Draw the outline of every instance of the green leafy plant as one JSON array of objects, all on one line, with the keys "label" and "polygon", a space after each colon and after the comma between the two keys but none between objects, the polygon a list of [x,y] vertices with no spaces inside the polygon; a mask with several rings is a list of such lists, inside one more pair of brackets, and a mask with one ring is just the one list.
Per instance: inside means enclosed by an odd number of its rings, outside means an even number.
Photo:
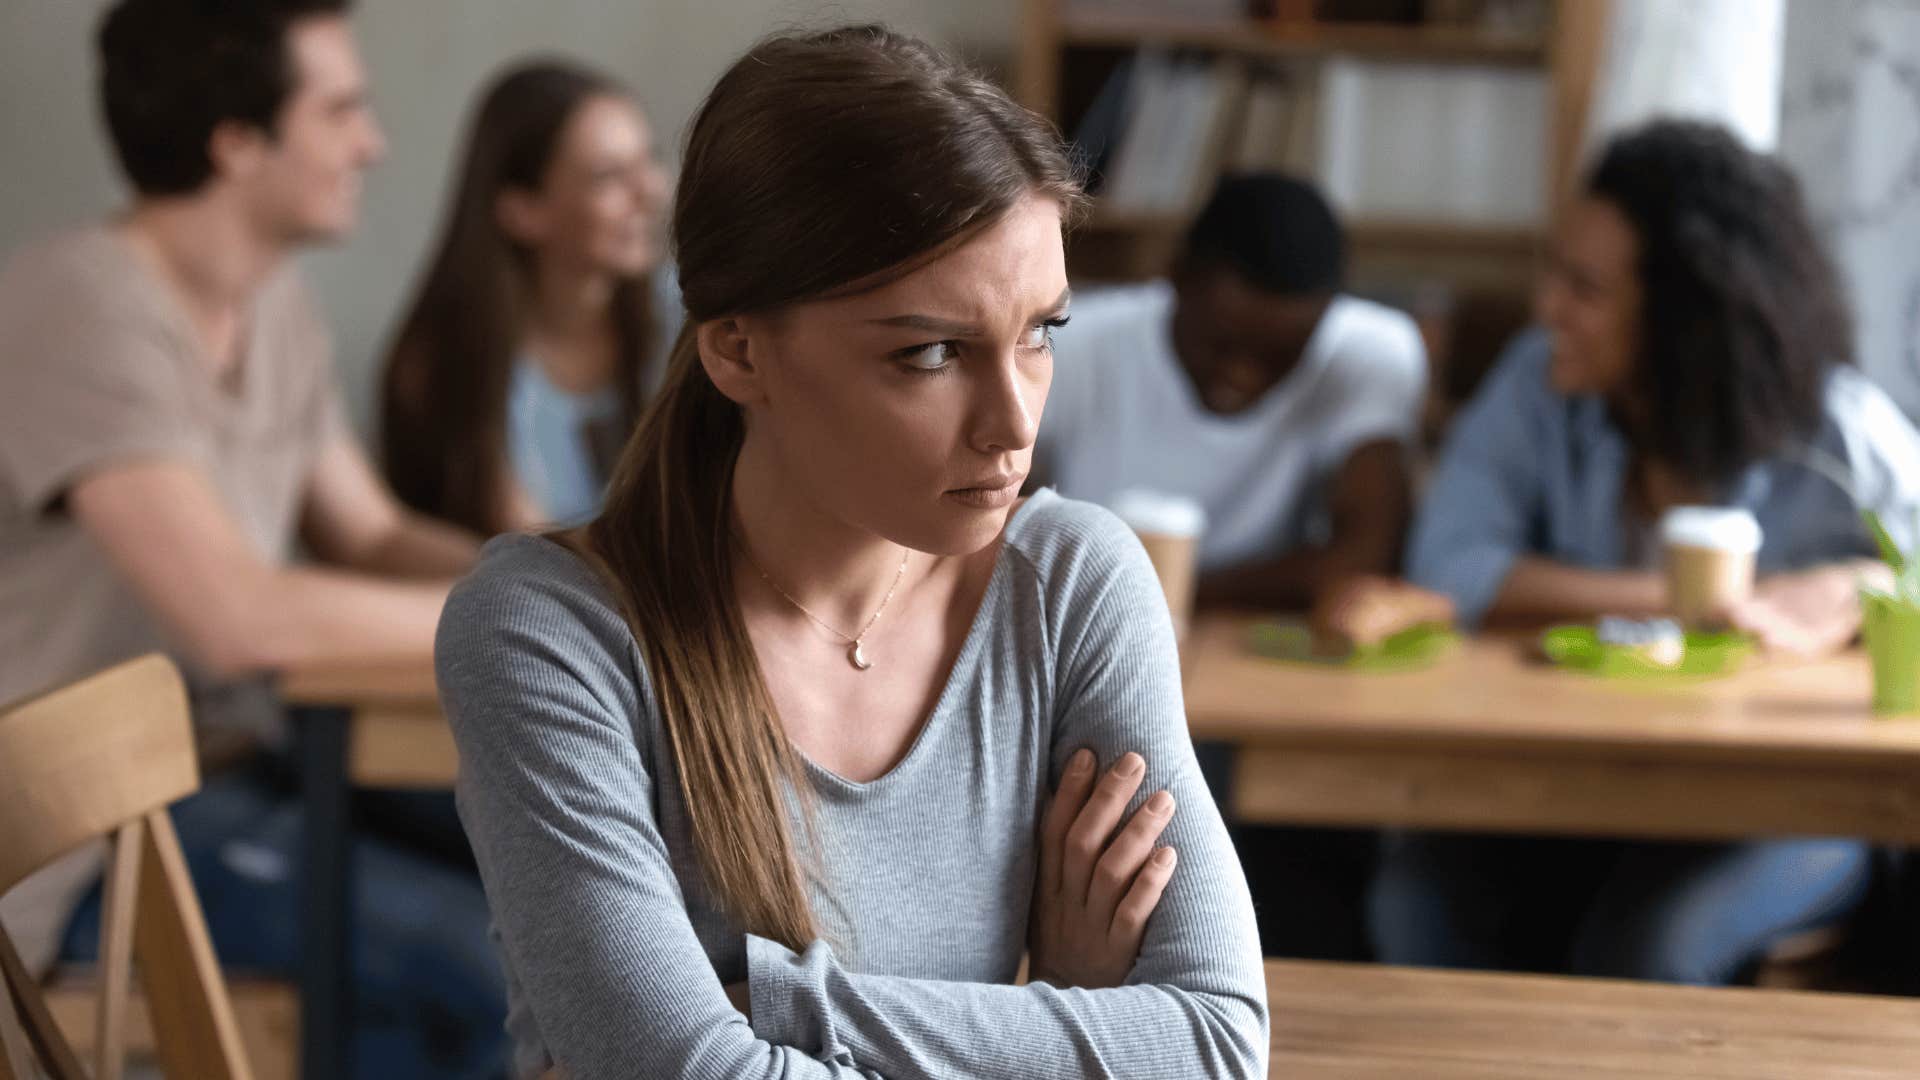
[{"label": "green leafy plant", "polygon": [[[1872,509],[1862,510],[1863,520],[1879,551],[1881,558],[1895,575],[1891,591],[1866,584],[1861,585],[1862,600],[1870,606],[1876,603],[1891,604],[1920,610],[1920,560],[1902,551],[1877,514]],[[1920,537],[1920,512],[1916,512],[1915,535]]]},{"label": "green leafy plant", "polygon": [[[1875,712],[1885,715],[1912,715],[1920,712],[1920,559],[1900,549],[1874,511],[1863,511],[1865,522],[1894,578],[1891,590],[1864,583],[1860,587],[1863,635],[1873,666],[1873,703]],[[1920,536],[1920,514],[1916,514],[1916,536]]]}]

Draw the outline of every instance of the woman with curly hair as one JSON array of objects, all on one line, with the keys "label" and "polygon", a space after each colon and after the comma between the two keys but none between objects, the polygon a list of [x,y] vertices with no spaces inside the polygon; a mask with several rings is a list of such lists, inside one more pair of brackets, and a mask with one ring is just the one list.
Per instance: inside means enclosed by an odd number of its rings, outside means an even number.
[{"label": "woman with curly hair", "polygon": [[[1455,427],[1416,524],[1407,567],[1414,583],[1451,595],[1464,622],[1658,614],[1666,608],[1655,525],[1672,506],[1706,504],[1749,509],[1764,531],[1753,597],[1726,615],[1772,649],[1807,654],[1842,648],[1858,633],[1858,580],[1881,574],[1858,510],[1874,508],[1906,544],[1920,504],[1920,437],[1887,396],[1850,364],[1851,334],[1840,287],[1788,170],[1714,126],[1665,120],[1622,136],[1607,147],[1566,216],[1537,302],[1542,328],[1518,338]],[[1373,931],[1389,962],[1561,970],[1717,984],[1739,979],[1778,937],[1843,917],[1864,893],[1870,873],[1866,845],[1844,839],[1689,845],[1407,837],[1387,856],[1372,904]]]}]

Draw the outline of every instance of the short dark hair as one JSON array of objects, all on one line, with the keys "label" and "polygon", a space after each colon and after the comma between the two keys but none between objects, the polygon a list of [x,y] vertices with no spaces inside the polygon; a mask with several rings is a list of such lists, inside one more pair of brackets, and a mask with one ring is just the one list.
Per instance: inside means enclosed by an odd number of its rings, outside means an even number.
[{"label": "short dark hair", "polygon": [[1817,433],[1825,416],[1825,378],[1833,365],[1851,360],[1852,327],[1836,272],[1818,237],[1793,174],[1775,158],[1749,149],[1721,125],[1667,119],[1626,133],[1609,142],[1585,183],[1586,194],[1618,209],[1637,233],[1642,304],[1640,343],[1631,389],[1644,417],[1629,435],[1638,447],[1698,484],[1724,485],[1746,467]]},{"label": "short dark hair", "polygon": [[1271,172],[1231,175],[1223,177],[1187,235],[1182,264],[1186,270],[1224,265],[1265,291],[1287,295],[1339,290],[1345,280],[1346,248],[1344,232],[1331,206],[1313,185],[1293,177]]},{"label": "short dark hair", "polygon": [[304,17],[346,14],[353,0],[121,0],[104,15],[97,32],[100,101],[115,154],[130,182],[142,195],[183,195],[198,190],[212,176],[209,137],[220,122],[239,121],[272,133],[281,110],[295,85],[286,39],[289,25]]}]

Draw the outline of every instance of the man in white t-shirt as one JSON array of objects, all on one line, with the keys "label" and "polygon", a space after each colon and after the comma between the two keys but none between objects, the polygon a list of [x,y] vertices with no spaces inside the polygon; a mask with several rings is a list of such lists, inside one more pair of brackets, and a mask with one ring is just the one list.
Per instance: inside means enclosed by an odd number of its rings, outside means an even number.
[{"label": "man in white t-shirt", "polygon": [[[1076,297],[1069,326],[1055,333],[1053,384],[1040,427],[1035,474],[1069,496],[1103,503],[1135,486],[1194,498],[1208,514],[1199,552],[1199,603],[1274,609],[1303,608],[1359,575],[1394,575],[1412,512],[1407,447],[1415,433],[1428,375],[1425,348],[1410,317],[1344,293],[1344,235],[1331,209],[1312,187],[1289,177],[1261,174],[1224,179],[1192,228],[1172,280]],[[1362,914],[1377,847],[1371,831],[1240,828],[1235,837],[1256,901],[1265,953],[1337,961],[1370,956]]]},{"label": "man in white t-shirt", "polygon": [[1199,553],[1199,603],[1272,609],[1308,607],[1320,589],[1357,574],[1393,574],[1411,513],[1406,447],[1416,430],[1427,379],[1426,352],[1412,319],[1399,311],[1343,293],[1345,237],[1330,207],[1311,186],[1280,174],[1254,174],[1224,179],[1194,225],[1172,279],[1081,296],[1054,342],[1054,380],[1041,426],[1036,464],[1043,479],[1071,497],[1105,503],[1127,488],[1141,487],[1195,498],[1208,513]]}]

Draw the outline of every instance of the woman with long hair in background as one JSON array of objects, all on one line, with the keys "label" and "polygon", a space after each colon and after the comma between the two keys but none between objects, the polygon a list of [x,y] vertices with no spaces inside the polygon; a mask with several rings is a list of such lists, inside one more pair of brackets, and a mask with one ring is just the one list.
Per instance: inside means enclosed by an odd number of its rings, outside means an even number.
[{"label": "woman with long hair in background", "polygon": [[388,353],[383,388],[381,438],[387,477],[403,501],[425,512],[485,534],[585,520],[598,509],[612,460],[639,413],[644,392],[664,361],[663,323],[677,330],[678,299],[663,260],[663,221],[670,181],[655,160],[651,128],[630,94],[608,77],[567,63],[543,60],[514,67],[492,82],[477,109],[438,247]]}]

